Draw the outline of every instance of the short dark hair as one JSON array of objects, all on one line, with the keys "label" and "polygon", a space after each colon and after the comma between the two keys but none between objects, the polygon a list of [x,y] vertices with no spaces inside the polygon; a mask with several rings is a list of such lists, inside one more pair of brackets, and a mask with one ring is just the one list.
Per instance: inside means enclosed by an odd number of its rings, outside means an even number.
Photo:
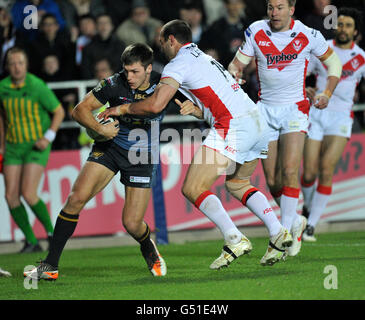
[{"label": "short dark hair", "polygon": [[148,65],[152,64],[154,56],[153,54],[153,50],[147,45],[143,43],[137,43],[135,44],[129,45],[123,52],[121,57],[121,61],[123,65],[129,65],[140,62],[144,67],[146,69]]},{"label": "short dark hair", "polygon": [[84,15],[80,15],[78,18],[78,23],[79,25],[81,21],[85,19],[89,19],[94,21],[95,23],[96,21],[96,20],[94,16],[90,14],[82,14]]},{"label": "short dark hair", "polygon": [[173,35],[179,43],[184,44],[192,42],[192,32],[189,26],[186,21],[176,19],[169,22],[164,25],[161,31],[161,34],[165,41],[167,41],[169,36],[169,35]]},{"label": "short dark hair", "polygon": [[41,27],[43,25],[45,20],[49,18],[53,19],[58,25],[58,21],[57,18],[54,14],[50,13],[47,13],[43,15],[40,22]]},{"label": "short dark hair", "polygon": [[360,11],[355,8],[345,7],[343,7],[338,10],[338,17],[342,15],[352,17],[355,22],[355,28],[358,32],[358,36],[362,29],[362,15],[361,11]]},{"label": "short dark hair", "polygon": [[[289,7],[295,7],[296,3],[296,0],[287,0]],[[269,2],[269,0],[266,0],[267,5]]]}]

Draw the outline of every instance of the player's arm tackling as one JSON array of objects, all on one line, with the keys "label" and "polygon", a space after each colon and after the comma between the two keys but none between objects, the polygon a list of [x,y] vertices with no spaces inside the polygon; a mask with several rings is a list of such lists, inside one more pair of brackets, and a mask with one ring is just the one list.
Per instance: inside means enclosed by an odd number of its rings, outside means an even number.
[{"label": "player's arm tackling", "polygon": [[154,92],[153,95],[142,101],[131,103],[133,104],[125,104],[110,108],[99,114],[99,118],[106,118],[110,116],[122,116],[126,114],[146,116],[147,115],[160,113],[167,105],[169,101],[173,98],[179,87],[180,86],[178,82],[171,78],[162,79],[157,87]]}]

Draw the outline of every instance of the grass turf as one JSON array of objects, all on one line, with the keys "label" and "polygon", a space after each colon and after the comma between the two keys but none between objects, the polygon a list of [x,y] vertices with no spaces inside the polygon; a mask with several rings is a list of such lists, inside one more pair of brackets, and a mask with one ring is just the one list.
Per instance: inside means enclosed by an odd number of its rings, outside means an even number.
[{"label": "grass turf", "polygon": [[[298,257],[288,257],[286,261],[278,263],[271,267],[262,267],[259,262],[267,247],[267,238],[252,238],[253,250],[250,255],[241,257],[225,269],[214,271],[209,269],[209,265],[220,253],[222,241],[206,241],[160,246],[160,252],[164,257],[168,266],[167,277],[155,278],[150,274],[137,246],[130,246],[115,248],[65,250],[61,258],[59,279],[54,282],[40,281],[36,290],[24,288],[23,268],[27,265],[36,264],[36,260],[46,254],[12,254],[0,255],[0,266],[14,274],[11,278],[0,277],[0,300],[62,299],[67,300],[101,300],[105,299],[136,300],[198,300],[291,299],[365,299],[364,285],[365,281],[365,232],[348,232],[344,233],[320,234],[317,243],[304,243]],[[324,287],[325,278],[334,274],[325,272],[325,266],[332,265],[337,268],[338,288],[329,290]]]}]

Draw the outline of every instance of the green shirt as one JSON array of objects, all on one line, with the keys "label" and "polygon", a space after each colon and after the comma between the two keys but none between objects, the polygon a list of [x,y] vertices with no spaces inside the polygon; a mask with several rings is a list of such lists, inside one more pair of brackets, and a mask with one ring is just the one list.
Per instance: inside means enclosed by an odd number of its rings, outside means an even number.
[{"label": "green shirt", "polygon": [[42,138],[45,131],[50,127],[51,121],[50,115],[60,104],[54,93],[48,88],[44,81],[32,74],[27,73],[23,86],[19,88],[14,87],[9,76],[0,81],[0,98],[2,101],[7,120],[7,124],[6,141],[10,143],[27,143],[34,142]]}]

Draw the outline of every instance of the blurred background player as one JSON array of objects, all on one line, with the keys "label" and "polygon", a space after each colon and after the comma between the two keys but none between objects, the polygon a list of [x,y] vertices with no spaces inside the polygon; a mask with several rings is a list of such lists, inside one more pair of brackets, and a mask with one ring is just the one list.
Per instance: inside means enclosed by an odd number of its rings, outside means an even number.
[{"label": "blurred background player", "polygon": [[[38,196],[38,187],[49,157],[52,142],[55,138],[58,129],[64,117],[64,110],[57,98],[41,79],[27,72],[28,61],[25,52],[21,49],[14,47],[7,52],[6,65],[10,75],[0,82],[0,97],[5,111],[6,125],[5,140],[4,154],[3,171],[5,183],[5,197],[14,221],[25,235],[25,243],[21,252],[29,252],[42,251],[31,227],[25,208],[21,201],[21,196],[45,228],[48,237],[52,237],[53,227],[48,210],[45,204]],[[48,113],[53,114],[52,120]]]},{"label": "blurred background player", "polygon": [[[225,185],[228,191],[265,223],[270,235],[269,247],[259,263],[263,265],[272,265],[280,260],[286,247],[293,243],[289,231],[282,227],[264,195],[250,183],[250,177],[255,169],[259,158],[265,158],[267,154],[268,138],[268,127],[255,104],[248,97],[231,76],[217,61],[202,52],[192,41],[192,33],[188,24],[181,20],[173,20],[164,25],[160,34],[160,41],[162,49],[169,61],[162,73],[161,80],[154,94],[149,98],[141,102],[123,105],[108,109],[103,114],[104,118],[111,115],[143,115],[161,112],[178,90],[197,105],[191,109],[191,102],[178,103],[183,114],[191,114],[199,118],[204,118],[211,127],[210,132],[196,153],[189,167],[182,189],[184,196],[212,221],[220,229],[225,241],[221,255],[210,265],[211,270],[226,267],[234,260],[252,250],[251,242],[238,230],[217,196],[209,190],[221,174],[227,173]],[[186,109],[192,110],[186,113]]]},{"label": "blurred background player", "polygon": [[[160,78],[160,75],[152,71],[153,52],[151,48],[144,44],[135,44],[127,47],[120,58],[124,69],[110,77],[101,81],[74,109],[73,116],[83,127],[90,128],[109,140],[102,142],[98,142],[94,144],[86,163],[81,170],[73,186],[69,196],[57,219],[55,230],[48,256],[38,267],[24,275],[34,278],[49,280],[56,280],[58,276],[58,266],[60,257],[67,241],[72,235],[77,225],[80,213],[88,201],[105,188],[119,171],[121,175],[121,181],[125,186],[125,201],[122,214],[122,221],[126,230],[140,245],[141,251],[151,273],[155,276],[163,276],[167,273],[166,265],[150,235],[150,229],[144,221],[144,217],[151,194],[151,188],[157,166],[151,162],[139,164],[131,163],[129,157],[130,152],[139,152],[151,160],[153,150],[159,145],[159,136],[155,137],[151,136],[151,128],[153,124],[157,125],[163,119],[163,113],[142,118],[129,116],[119,119],[119,128],[115,127],[116,122],[103,125],[96,121],[92,111],[97,110],[107,103],[112,107],[120,104],[134,101],[143,100],[153,93]],[[148,133],[147,137],[136,136],[133,140],[133,129],[142,130]]]},{"label": "blurred background player", "polygon": [[288,250],[289,256],[294,256],[299,253],[301,245],[301,237],[306,225],[306,220],[304,216],[298,215],[296,210],[300,193],[298,176],[308,124],[309,101],[304,90],[307,67],[311,53],[316,56],[328,67],[328,77],[322,92],[318,94],[314,106],[321,109],[326,107],[329,99],[339,80],[341,73],[341,64],[335,52],[329,47],[321,33],[307,27],[299,21],[292,18],[295,10],[295,0],[267,0],[267,13],[270,20],[261,20],[254,23],[245,31],[245,40],[237,52],[235,57],[229,66],[229,70],[237,79],[242,77],[243,70],[248,66],[252,59],[256,59],[258,77],[260,86],[258,106],[262,111],[269,125],[271,132],[268,155],[267,159],[263,159],[263,167],[267,183],[271,193],[280,206],[282,226],[291,231],[293,239],[293,244]]},{"label": "blurred background player", "polygon": [[[308,223],[303,235],[303,241],[316,241],[314,234],[314,229],[325,209],[332,192],[332,180],[336,166],[351,135],[353,119],[352,107],[356,88],[361,79],[365,77],[365,53],[354,41],[359,34],[362,19],[361,14],[358,10],[351,8],[343,8],[338,11],[338,24],[335,39],[328,41],[329,46],[337,53],[343,66],[341,79],[332,96],[326,109],[322,110],[311,108],[309,116],[310,126],[304,150],[304,169],[301,182],[304,200],[303,213],[308,219]],[[319,60],[314,57],[310,59],[309,71],[317,76],[317,86],[319,91],[323,91],[326,83],[327,69]],[[311,88],[308,92],[313,99],[315,93],[315,89]],[[318,176],[318,184],[317,189],[315,183]]]}]

